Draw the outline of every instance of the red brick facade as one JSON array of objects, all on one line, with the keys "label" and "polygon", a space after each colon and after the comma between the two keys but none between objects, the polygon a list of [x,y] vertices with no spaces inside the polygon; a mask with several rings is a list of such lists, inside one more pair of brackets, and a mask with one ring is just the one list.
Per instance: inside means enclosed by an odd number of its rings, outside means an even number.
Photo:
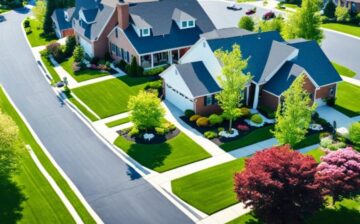
[{"label": "red brick facade", "polygon": [[69,28],[71,29],[66,29],[62,31],[62,37],[64,37],[73,36],[75,33],[73,28]]},{"label": "red brick facade", "polygon": [[218,104],[214,104],[205,106],[205,97],[198,97],[200,98],[196,98],[194,102],[195,106],[195,113],[204,116],[208,116],[215,113],[221,113],[221,109]]},{"label": "red brick facade", "polygon": [[262,90],[260,99],[259,104],[269,108],[273,110],[276,110],[279,102],[279,97],[276,96],[263,90]]}]

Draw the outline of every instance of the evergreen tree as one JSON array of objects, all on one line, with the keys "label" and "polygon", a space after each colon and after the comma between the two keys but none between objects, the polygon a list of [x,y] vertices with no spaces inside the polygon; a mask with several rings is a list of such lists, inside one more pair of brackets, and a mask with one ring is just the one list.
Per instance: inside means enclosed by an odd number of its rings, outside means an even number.
[{"label": "evergreen tree", "polygon": [[328,0],[325,6],[324,11],[324,15],[328,17],[329,18],[334,18],[335,16],[336,5],[334,4],[333,0]]},{"label": "evergreen tree", "polygon": [[53,12],[57,7],[57,1],[55,0],[47,0],[46,5],[46,9],[43,26],[43,30],[44,34],[48,35],[52,33],[53,31],[53,22],[51,18]]}]

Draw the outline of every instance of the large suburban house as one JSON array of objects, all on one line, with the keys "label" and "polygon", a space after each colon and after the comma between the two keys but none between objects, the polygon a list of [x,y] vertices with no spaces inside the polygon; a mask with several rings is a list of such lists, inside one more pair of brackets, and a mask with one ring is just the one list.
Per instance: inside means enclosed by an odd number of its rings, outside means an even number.
[{"label": "large suburban house", "polygon": [[[125,1],[113,0],[90,0],[85,2],[82,0],[82,4],[78,3],[72,16],[71,25],[78,41],[83,47],[88,56],[102,58],[107,52],[116,60],[123,60],[129,63],[134,56],[138,63],[145,68],[149,68],[177,62],[182,55],[199,39],[200,35],[215,29],[215,27],[206,13],[196,0],[129,0]],[[66,12],[70,10],[60,9],[54,12],[53,18],[56,30],[60,37],[65,36],[60,21],[67,21]],[[70,23],[66,23],[67,28]]]},{"label": "large suburban house", "polygon": [[229,28],[210,32],[202,35],[199,41],[179,60],[179,64],[171,66],[160,75],[164,78],[165,98],[181,110],[192,109],[198,114],[206,115],[221,111],[214,97],[222,89],[217,80],[222,71],[222,67],[214,52],[218,49],[231,51],[234,44],[239,44],[243,58],[248,58],[248,65],[244,72],[251,74],[253,78],[244,92],[245,104],[253,108],[258,108],[259,105],[275,110],[281,101],[283,92],[288,89],[297,76],[302,74],[306,76],[304,88],[309,92],[312,100],[320,105],[324,104],[325,99],[332,98],[336,96],[337,83],[341,81],[341,78],[329,60],[315,41],[308,41],[301,39],[285,41],[277,31],[258,33],[253,33],[236,28]]},{"label": "large suburban house", "polygon": [[53,26],[55,33],[58,38],[63,38],[72,35],[74,35],[74,30],[72,27],[72,21],[75,10],[75,6],[71,8],[67,9],[60,8],[62,9],[55,9],[51,17],[53,22]]}]

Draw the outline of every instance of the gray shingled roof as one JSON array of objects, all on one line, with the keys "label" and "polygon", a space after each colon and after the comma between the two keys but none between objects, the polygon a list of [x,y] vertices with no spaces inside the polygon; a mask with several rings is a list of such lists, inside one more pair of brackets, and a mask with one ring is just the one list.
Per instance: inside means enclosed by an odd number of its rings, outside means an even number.
[{"label": "gray shingled roof", "polygon": [[144,19],[139,16],[140,15],[131,14],[131,17],[132,21],[135,25],[137,27],[141,29],[151,28],[151,25],[147,23]]},{"label": "gray shingled roof", "polygon": [[204,62],[193,62],[191,63],[190,63],[175,65],[177,70],[189,89],[193,96],[194,97],[204,96],[209,94],[214,93],[221,91],[221,89],[208,71],[203,63]]},{"label": "gray shingled roof", "polygon": [[84,8],[79,11],[82,12],[85,18],[86,22],[90,22],[88,23],[94,22],[96,18],[99,11],[99,10],[100,9],[96,8],[87,9]]},{"label": "gray shingled roof", "polygon": [[200,36],[208,40],[212,39],[227,38],[240,36],[244,35],[253,34],[253,32],[243,29],[237,28],[233,27],[235,28],[230,28],[216,29],[212,31],[202,34]]},{"label": "gray shingled roof", "polygon": [[[58,24],[59,29],[62,30],[68,29],[72,27],[71,21],[75,10],[75,7],[67,9],[55,9],[51,17],[54,23]],[[66,20],[65,17],[65,12],[67,12],[69,20]]]},{"label": "gray shingled roof", "polygon": [[197,19],[187,13],[177,8],[175,8],[173,12],[172,19],[176,21],[184,21],[195,20]]}]

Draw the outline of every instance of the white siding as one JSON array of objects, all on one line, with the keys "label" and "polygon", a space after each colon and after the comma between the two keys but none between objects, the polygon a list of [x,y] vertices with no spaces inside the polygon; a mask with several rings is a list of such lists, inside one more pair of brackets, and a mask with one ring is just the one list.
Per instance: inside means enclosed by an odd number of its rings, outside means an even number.
[{"label": "white siding", "polygon": [[94,53],[92,44],[87,41],[81,37],[79,37],[79,41],[81,46],[83,47],[86,54],[90,57],[94,57]]}]

